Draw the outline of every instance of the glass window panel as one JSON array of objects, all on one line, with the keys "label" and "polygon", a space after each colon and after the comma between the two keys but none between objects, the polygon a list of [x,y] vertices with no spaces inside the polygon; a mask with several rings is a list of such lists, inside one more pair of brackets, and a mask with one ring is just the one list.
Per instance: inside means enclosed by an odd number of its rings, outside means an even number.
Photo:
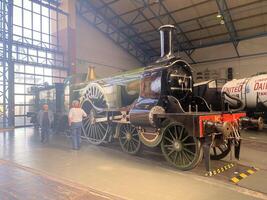
[{"label": "glass window panel", "polygon": [[33,125],[31,122],[31,118],[27,117],[25,118],[26,120],[26,124],[24,125]]},{"label": "glass window panel", "polygon": [[55,76],[59,77],[60,75],[60,70],[58,70],[54,69],[53,72],[53,76]]},{"label": "glass window panel", "polygon": [[24,121],[25,117],[15,117],[15,126],[24,126]]},{"label": "glass window panel", "polygon": [[15,94],[25,94],[25,89],[24,85],[19,84],[15,84]]},{"label": "glass window panel", "polygon": [[39,51],[38,54],[39,56],[44,58],[45,56],[46,58],[46,52],[42,51]]},{"label": "glass window panel", "polygon": [[42,33],[47,33],[48,35],[49,31],[49,19],[46,17],[42,16]]},{"label": "glass window panel", "polygon": [[24,108],[24,106],[15,106],[15,115],[25,115],[26,114]]},{"label": "glass window panel", "polygon": [[32,6],[31,8],[32,4],[31,0],[24,0],[23,3],[23,7],[29,10],[32,10]]},{"label": "glass window panel", "polygon": [[29,55],[33,55],[36,56],[37,54],[37,50],[33,49],[29,49]]},{"label": "glass window panel", "polygon": [[[38,57],[39,62],[38,60],[38,62],[42,64],[46,64],[46,59],[41,57]],[[44,46],[44,45],[43,44],[43,46]]]},{"label": "glass window panel", "polygon": [[40,13],[40,5],[36,3],[33,3],[33,11],[37,13]]},{"label": "glass window panel", "polygon": [[[13,23],[16,25],[22,26],[22,9],[18,7],[14,6],[13,17]],[[16,33],[15,31],[14,33]]]},{"label": "glass window panel", "polygon": [[25,95],[25,104],[34,104],[34,96],[32,95]]},{"label": "glass window panel", "polygon": [[25,68],[25,73],[32,74],[34,74],[34,66],[28,65],[26,65]]},{"label": "glass window panel", "polygon": [[31,29],[32,27],[32,13],[30,11],[24,10],[23,11],[23,23],[24,27],[29,28]]},{"label": "glass window panel", "polygon": [[[17,36],[13,34],[13,40],[16,41],[20,41],[21,40],[21,36]],[[14,55],[14,57],[15,57],[15,56]]]},{"label": "glass window panel", "polygon": [[33,30],[40,31],[40,19],[41,19],[39,14],[37,14],[33,13]]},{"label": "glass window panel", "polygon": [[24,96],[25,95],[15,95],[15,104],[24,104],[25,103]]},{"label": "glass window panel", "polygon": [[25,85],[25,94],[32,94],[33,92],[32,91],[32,87],[34,87],[34,85]]},{"label": "glass window panel", "polygon": [[49,13],[48,8],[47,8],[43,6],[42,7],[42,15],[45,16],[49,16]]},{"label": "glass window panel", "polygon": [[43,76],[35,76],[35,84],[42,85],[44,82]]},{"label": "glass window panel", "polygon": [[48,76],[52,76],[52,69],[50,68],[44,68],[44,75]]},{"label": "glass window panel", "polygon": [[49,35],[45,34],[42,34],[42,42],[46,45],[44,46],[49,47],[49,43],[50,43],[49,39]]},{"label": "glass window panel", "polygon": [[52,77],[44,77],[44,82],[49,83],[47,84],[52,85],[53,84]]},{"label": "glass window panel", "polygon": [[40,45],[41,35],[39,32],[34,31],[33,34],[33,40],[35,45]]},{"label": "glass window panel", "polygon": [[47,58],[52,59],[53,59],[53,54],[51,53],[47,53]]},{"label": "glass window panel", "polygon": [[25,83],[34,84],[34,75],[25,75]]},{"label": "glass window panel", "polygon": [[24,72],[24,65],[19,64],[15,64],[14,69],[15,67],[15,72]]},{"label": "glass window panel", "polygon": [[60,83],[60,78],[53,77],[53,83]]},{"label": "glass window panel", "polygon": [[24,83],[24,74],[19,74],[15,73],[14,78],[15,78],[14,82],[17,83]]},{"label": "glass window panel", "polygon": [[13,33],[14,31],[13,38],[15,40],[19,40],[18,37],[19,39],[22,35],[22,27],[16,26],[14,24],[13,29]]},{"label": "glass window panel", "polygon": [[32,31],[29,29],[24,28],[23,30],[24,36],[25,37],[24,40],[26,43],[33,43],[31,42],[32,40]]},{"label": "glass window panel", "polygon": [[43,73],[44,70],[43,67],[35,67],[35,74],[39,75],[43,75],[44,71]]},{"label": "glass window panel", "polygon": [[13,0],[14,5],[21,7],[22,5],[22,0]]},{"label": "glass window panel", "polygon": [[28,105],[30,106],[25,106],[25,113],[30,112],[34,112],[35,110],[33,105]]}]

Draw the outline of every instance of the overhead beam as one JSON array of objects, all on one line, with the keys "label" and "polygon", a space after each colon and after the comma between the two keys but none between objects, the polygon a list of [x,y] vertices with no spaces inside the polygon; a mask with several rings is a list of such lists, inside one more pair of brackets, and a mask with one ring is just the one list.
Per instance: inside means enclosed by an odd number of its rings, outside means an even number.
[{"label": "overhead beam", "polygon": [[[193,29],[189,31],[183,32],[186,34],[195,32],[200,31],[206,29],[215,28],[221,26],[221,24],[214,24],[212,25],[206,26],[201,28]],[[233,20],[234,23],[237,22],[252,18],[262,16],[267,15],[267,12],[262,13],[248,16]],[[228,30],[226,33],[222,33],[206,37],[197,38],[193,39],[191,39],[191,42],[204,39],[211,38],[218,36],[226,35],[228,34]],[[241,29],[236,29],[237,32],[243,31],[251,29],[254,29],[254,26],[250,27]],[[150,43],[158,40],[159,39],[154,37],[153,39],[147,40],[147,43]],[[261,24],[263,25],[257,25],[256,28],[265,26],[265,24]],[[146,45],[146,43],[142,43],[142,45]]]},{"label": "overhead beam", "polygon": [[[212,1],[214,0],[207,0],[205,1],[204,1],[188,6],[174,10],[173,10],[168,13],[173,14],[174,14],[178,12],[186,10],[192,8],[196,6],[199,6]],[[138,8],[128,11],[117,16],[110,19],[113,20],[117,18],[115,17],[120,17],[135,13],[136,11],[137,13],[139,9],[140,10],[144,7],[139,7],[141,8]],[[156,1],[151,2],[153,3],[146,3],[147,8],[148,7],[151,7],[158,4],[158,2]],[[146,22],[147,20],[140,20],[133,24],[134,25],[140,24]],[[164,17],[168,15],[167,13],[162,13],[158,16],[160,17]],[[157,17],[155,16],[151,16],[153,17],[149,17],[148,20],[151,20],[149,21],[156,19]]]},{"label": "overhead beam", "polygon": [[[214,17],[218,12],[214,12],[204,15],[193,18],[192,18],[182,21],[179,22],[180,25],[183,24],[192,22],[196,20],[202,19],[210,17]],[[249,6],[258,3],[262,2],[262,0],[258,0],[242,5],[230,8],[229,7],[229,11],[234,11],[234,10]],[[147,30],[149,31],[145,31],[138,33],[137,35],[133,35],[129,37],[135,37],[144,35],[153,34],[154,30]],[[145,21],[144,19],[143,21],[139,21],[135,23],[132,24],[132,26],[138,25],[140,23],[144,23]],[[168,14],[163,13],[158,16],[158,17],[162,18],[166,16]],[[158,18],[153,16],[147,20],[152,20]],[[174,12],[175,11],[171,11],[170,14],[173,14]],[[124,27],[120,27],[120,29],[126,28]],[[219,23],[218,25],[220,25]]]},{"label": "overhead beam", "polygon": [[[105,16],[109,23],[112,24],[119,30],[119,27],[122,25],[128,25],[128,23],[122,18],[120,17],[116,19],[118,20],[112,21],[109,19],[113,16],[119,15],[108,5],[107,5],[104,10],[101,10],[102,17],[103,16]],[[134,27],[130,26],[128,26],[128,28],[126,30],[120,31],[127,36],[127,40],[129,36],[129,35],[134,34],[138,34],[138,32]],[[138,37],[135,39],[133,39],[133,42],[136,44],[134,45],[138,45],[138,42],[146,42],[142,37]],[[149,57],[151,52],[150,50],[149,52],[144,49],[142,49]],[[104,0],[97,0],[100,2],[104,5],[105,4],[106,4]],[[147,47],[148,48],[152,47],[148,44]],[[140,46],[139,47],[140,49]]]},{"label": "overhead beam", "polygon": [[[194,45],[195,49],[198,49],[208,47],[219,45],[223,44],[232,43],[231,41],[227,40],[223,40],[221,41],[220,41],[209,43],[198,45]],[[236,38],[238,42],[245,40],[261,37],[267,36],[267,32],[261,32],[263,33],[258,33],[243,37],[240,37]],[[254,26],[248,28],[240,29],[237,31],[239,32],[261,28],[266,27],[265,23],[264,25],[260,25]],[[223,36],[228,34],[228,32],[224,32],[226,33],[218,34],[214,35],[214,37]],[[195,41],[203,39],[208,39],[213,37],[208,36],[210,37],[204,37],[200,39],[195,39],[191,41]]]},{"label": "overhead beam", "polygon": [[224,23],[230,37],[230,39],[238,56],[240,56],[238,50],[238,42],[236,38],[238,37],[236,29],[234,24],[229,10],[227,4],[225,0],[216,0],[217,6],[221,15],[223,16],[222,20],[224,20]]}]

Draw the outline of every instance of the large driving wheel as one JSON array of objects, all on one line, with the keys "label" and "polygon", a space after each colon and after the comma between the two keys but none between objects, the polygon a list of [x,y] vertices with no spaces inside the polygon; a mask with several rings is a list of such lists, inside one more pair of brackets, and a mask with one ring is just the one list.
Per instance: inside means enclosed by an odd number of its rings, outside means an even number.
[{"label": "large driving wheel", "polygon": [[218,146],[211,147],[210,152],[210,156],[211,160],[220,160],[226,157],[229,153],[231,149],[229,140],[227,143],[221,144]]},{"label": "large driving wheel", "polygon": [[100,111],[94,108],[95,107],[103,109],[107,107],[106,100],[105,100],[103,92],[101,88],[98,84],[93,83],[88,86],[88,87],[83,97],[82,106],[83,110],[87,113],[88,116],[83,120],[83,132],[84,136],[89,142],[93,144],[98,145],[104,142],[111,130],[111,128],[110,124],[106,121],[107,113],[104,111]]},{"label": "large driving wheel", "polygon": [[141,146],[141,142],[139,138],[138,132],[136,128],[130,124],[118,124],[117,129],[118,132],[119,130],[119,142],[121,147],[123,151],[129,154],[133,155],[137,154],[140,150]]},{"label": "large driving wheel", "polygon": [[201,147],[200,142],[196,137],[189,135],[184,126],[176,122],[173,122],[168,125],[167,125],[163,131],[163,136],[161,144],[161,149],[163,153],[164,156],[168,162],[177,168],[181,170],[189,170],[195,167],[200,161],[203,155],[203,151]]}]

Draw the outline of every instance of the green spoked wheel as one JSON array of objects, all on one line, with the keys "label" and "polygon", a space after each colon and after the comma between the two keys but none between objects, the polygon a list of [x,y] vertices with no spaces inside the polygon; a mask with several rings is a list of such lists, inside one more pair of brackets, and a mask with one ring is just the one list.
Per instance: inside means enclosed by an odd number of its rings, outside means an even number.
[{"label": "green spoked wheel", "polygon": [[99,109],[105,109],[107,106],[105,98],[102,91],[101,87],[97,84],[92,83],[88,87],[86,91],[83,96],[82,105],[82,109],[87,113],[87,117],[83,120],[83,135],[89,142],[93,144],[98,145],[106,141],[107,136],[110,134],[111,130],[111,126],[107,121],[107,114],[105,111],[97,110],[93,107],[101,108]]},{"label": "green spoked wheel", "polygon": [[118,124],[117,130],[119,131],[119,142],[122,149],[125,152],[132,155],[135,155],[140,151],[141,147],[141,142],[139,138],[138,132],[136,128],[130,124]]},{"label": "green spoked wheel", "polygon": [[203,156],[203,151],[201,147],[200,142],[196,137],[189,135],[184,126],[176,122],[173,122],[168,125],[167,125],[163,131],[163,136],[161,144],[161,149],[164,156],[168,162],[177,168],[181,170],[189,170],[195,167],[200,161]]},{"label": "green spoked wheel", "polygon": [[221,144],[217,146],[211,147],[210,152],[210,159],[213,160],[219,160],[225,158],[229,153],[231,151],[230,142],[228,141],[227,143]]}]

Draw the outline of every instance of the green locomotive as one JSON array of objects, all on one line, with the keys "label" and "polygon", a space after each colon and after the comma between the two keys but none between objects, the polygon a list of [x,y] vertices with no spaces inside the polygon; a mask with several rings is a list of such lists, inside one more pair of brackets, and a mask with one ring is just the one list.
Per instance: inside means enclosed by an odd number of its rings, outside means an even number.
[{"label": "green locomotive", "polygon": [[[189,170],[195,167],[202,159],[204,154],[206,169],[210,171],[210,159],[221,159],[227,155],[231,148],[232,144],[235,148],[235,156],[239,159],[240,141],[239,125],[246,113],[223,111],[213,111],[202,97],[194,95],[193,88],[193,76],[191,67],[187,62],[174,55],[172,39],[174,33],[175,27],[170,25],[160,27],[161,41],[161,56],[156,62],[149,66],[131,71],[109,78],[105,78],[92,81],[76,81],[77,77],[81,78],[81,76],[74,76],[65,83],[65,97],[59,100],[66,100],[59,105],[65,105],[65,111],[69,109],[69,104],[72,100],[79,99],[82,107],[89,116],[83,120],[83,136],[89,142],[96,145],[109,142],[113,139],[118,139],[122,150],[130,154],[137,154],[140,150],[141,146],[155,147],[160,145],[163,155],[170,164],[181,170]],[[61,112],[62,118],[67,120],[66,113]],[[61,124],[65,122],[59,120]]]}]

